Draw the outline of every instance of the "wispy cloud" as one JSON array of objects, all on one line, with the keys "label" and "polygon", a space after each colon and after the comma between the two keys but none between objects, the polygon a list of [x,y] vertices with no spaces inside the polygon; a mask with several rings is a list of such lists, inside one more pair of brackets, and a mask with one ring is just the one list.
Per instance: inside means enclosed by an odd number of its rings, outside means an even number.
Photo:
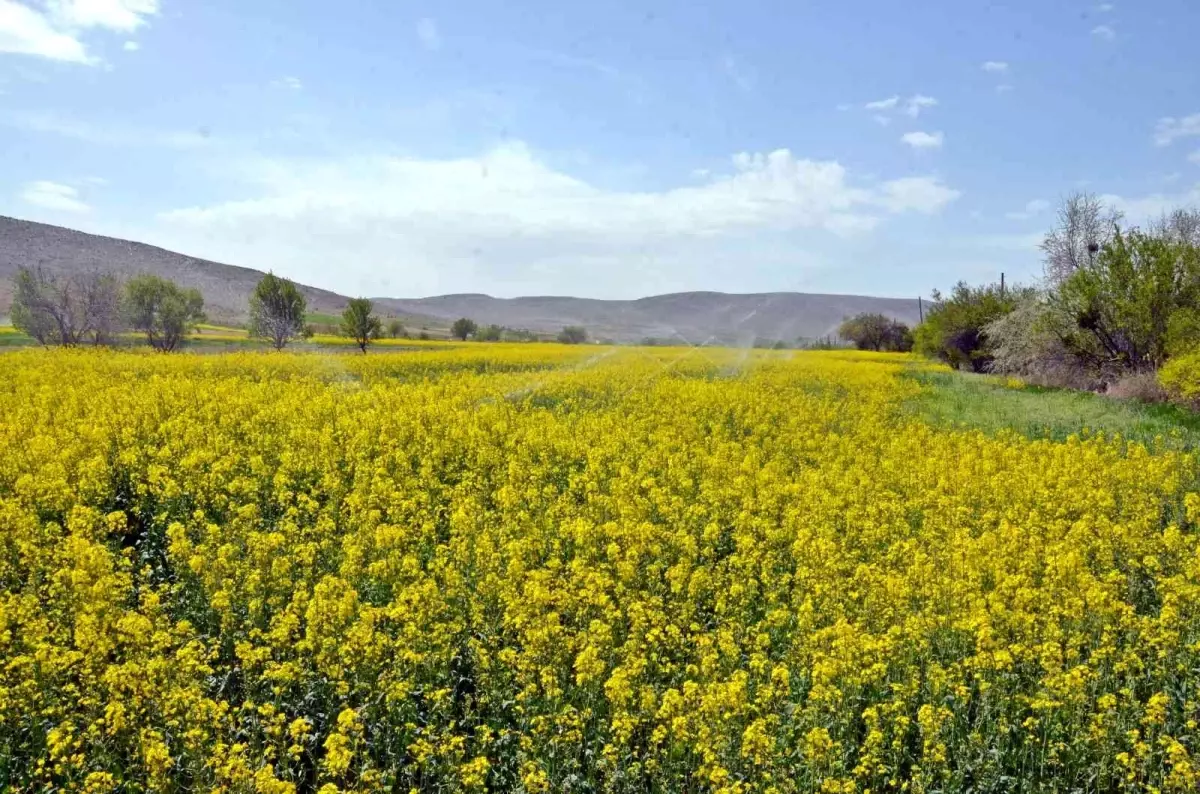
[{"label": "wispy cloud", "polygon": [[1182,118],[1166,117],[1159,119],[1155,126],[1154,141],[1157,146],[1166,146],[1181,138],[1196,136],[1200,136],[1200,112]]},{"label": "wispy cloud", "polygon": [[117,122],[87,122],[46,112],[13,112],[0,112],[0,125],[33,133],[50,134],[91,144],[113,146],[150,146],[179,149],[191,149],[207,146],[210,142],[208,136],[201,132],[173,131],[141,127]]},{"label": "wispy cloud", "polygon": [[869,102],[864,105],[864,109],[878,111],[895,109],[900,102],[900,98],[897,94],[885,99]]},{"label": "wispy cloud", "polygon": [[1106,25],[1098,25],[1091,30],[1091,34],[1096,38],[1106,41],[1113,41],[1116,37],[1116,32],[1113,27]]},{"label": "wispy cloud", "polygon": [[1096,11],[1102,13],[1107,13],[1111,12],[1115,9],[1115,5],[1111,3],[1101,3],[1096,6]]},{"label": "wispy cloud", "polygon": [[936,106],[938,102],[935,98],[921,94],[916,94],[907,98],[895,95],[882,99],[869,102],[863,105],[864,109],[873,113],[872,119],[883,126],[890,124],[892,114],[898,113],[913,118],[918,118],[923,110]]},{"label": "wispy cloud", "polygon": [[1188,157],[1188,161],[1195,164],[1200,165],[1200,149],[1192,152]]},{"label": "wispy cloud", "polygon": [[299,91],[303,88],[303,84],[301,80],[294,76],[286,76],[272,81],[271,86],[278,88],[282,88],[295,91]]},{"label": "wispy cloud", "polygon": [[944,141],[944,133],[939,131],[931,133],[920,131],[914,131],[903,135],[900,141],[915,149],[927,149],[942,148]]},{"label": "wispy cloud", "polygon": [[26,184],[21,192],[20,197],[25,203],[42,208],[66,212],[79,213],[88,212],[91,208],[79,198],[79,192],[73,187],[51,181],[40,180]]},{"label": "wispy cloud", "polygon": [[1009,63],[1002,61],[987,61],[982,64],[982,70],[991,73],[1003,73],[1007,72],[1009,68]]},{"label": "wispy cloud", "polygon": [[1028,220],[1047,211],[1051,206],[1050,202],[1044,199],[1035,199],[1028,202],[1022,210],[1010,212],[1006,213],[1005,217],[1014,220]]},{"label": "wispy cloud", "polygon": [[436,21],[431,18],[426,17],[419,20],[416,27],[417,37],[424,48],[432,51],[440,49],[442,42],[439,30]]},{"label": "wispy cloud", "polygon": [[131,40],[126,40],[123,45],[123,49],[130,52],[140,50],[140,45],[137,41]]},{"label": "wispy cloud", "polygon": [[149,18],[159,12],[158,0],[47,0],[38,8],[13,0],[0,0],[0,52],[40,57],[60,61],[92,65],[99,64],[101,60],[89,55],[81,35],[92,29],[129,33],[146,24]]}]

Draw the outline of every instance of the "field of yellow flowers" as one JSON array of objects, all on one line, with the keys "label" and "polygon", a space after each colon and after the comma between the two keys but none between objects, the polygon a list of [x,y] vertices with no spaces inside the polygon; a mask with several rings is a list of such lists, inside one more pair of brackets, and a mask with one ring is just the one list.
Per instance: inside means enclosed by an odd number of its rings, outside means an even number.
[{"label": "field of yellow flowers", "polygon": [[1194,456],[1100,437],[1051,441],[930,427],[899,408],[922,385],[900,375],[913,361],[869,354],[483,345],[364,356],[245,353],[207,356],[101,351],[27,350],[0,355],[0,789],[25,791],[220,792],[823,792],[1194,791],[1200,779],[1200,505]]}]

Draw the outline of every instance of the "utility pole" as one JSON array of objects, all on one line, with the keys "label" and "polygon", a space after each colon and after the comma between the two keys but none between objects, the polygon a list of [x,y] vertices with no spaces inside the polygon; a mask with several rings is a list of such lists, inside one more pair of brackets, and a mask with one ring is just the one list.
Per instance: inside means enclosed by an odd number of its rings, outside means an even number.
[{"label": "utility pole", "polygon": [[923,323],[923,303],[922,299],[919,295],[918,298],[919,322]]},{"label": "utility pole", "polygon": [[1005,294],[1005,274],[1002,272],[1000,275],[1000,293],[1002,299]]}]

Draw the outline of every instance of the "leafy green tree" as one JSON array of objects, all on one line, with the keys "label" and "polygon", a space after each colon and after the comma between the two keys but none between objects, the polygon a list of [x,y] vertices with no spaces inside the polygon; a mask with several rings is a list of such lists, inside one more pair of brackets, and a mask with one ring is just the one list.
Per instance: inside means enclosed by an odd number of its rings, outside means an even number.
[{"label": "leafy green tree", "polygon": [[394,339],[407,337],[407,331],[403,323],[400,319],[391,319],[388,323],[387,330],[390,337]]},{"label": "leafy green tree", "polygon": [[476,337],[478,341],[487,342],[497,342],[501,341],[505,330],[500,326],[495,324],[491,324],[480,330]]},{"label": "leafy green tree", "polygon": [[175,350],[187,334],[206,317],[203,312],[204,299],[197,289],[183,289],[173,282],[155,275],[147,274],[134,278],[126,284],[124,305],[125,315],[131,328],[145,334],[150,345],[160,351],[167,352]]},{"label": "leafy green tree", "polygon": [[1133,230],[1126,232],[1117,229],[1088,265],[1071,272],[1051,297],[1056,307],[1072,319],[1079,333],[1073,342],[1077,353],[1105,372],[1155,370],[1166,360],[1173,342],[1177,347],[1194,333],[1196,308],[1200,305],[1200,248],[1185,239]]},{"label": "leafy green tree", "polygon": [[563,344],[581,344],[586,342],[588,337],[587,332],[582,326],[565,326],[557,337],[557,341]]},{"label": "leafy green tree", "polygon": [[478,330],[478,326],[473,320],[464,317],[457,320],[453,323],[450,330],[451,336],[460,340],[465,341],[476,334]]},{"label": "leafy green tree", "polygon": [[992,350],[985,330],[988,324],[1011,312],[1023,301],[1035,295],[1037,290],[1026,287],[1005,287],[997,283],[973,288],[960,280],[947,298],[935,291],[933,295],[933,305],[926,313],[925,319],[913,332],[914,349],[924,355],[941,360],[957,368],[983,372],[989,370],[992,360]]},{"label": "leafy green tree", "polygon": [[373,314],[373,304],[368,298],[356,298],[350,300],[342,315],[340,328],[343,335],[353,339],[362,352],[366,353],[368,345],[382,334],[382,324],[379,318]]},{"label": "leafy green tree", "polygon": [[305,336],[306,330],[305,319],[307,308],[307,301],[294,282],[268,272],[257,284],[250,298],[250,336],[268,340],[276,350],[282,349],[292,339]]},{"label": "leafy green tree", "polygon": [[838,329],[838,336],[852,343],[860,350],[899,352],[907,352],[912,349],[913,343],[911,331],[905,324],[881,314],[875,313],[862,313],[844,321]]}]

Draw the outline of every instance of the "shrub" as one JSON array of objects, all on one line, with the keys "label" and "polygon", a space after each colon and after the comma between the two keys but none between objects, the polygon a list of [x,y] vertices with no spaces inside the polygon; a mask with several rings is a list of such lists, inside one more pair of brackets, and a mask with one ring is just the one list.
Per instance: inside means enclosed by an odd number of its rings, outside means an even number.
[{"label": "shrub", "polygon": [[1000,283],[973,288],[960,280],[947,299],[935,291],[933,296],[934,304],[926,314],[924,321],[913,332],[914,348],[924,355],[938,359],[956,368],[984,372],[991,368],[993,353],[986,331],[988,324],[1008,314],[1023,302],[1035,296],[1037,291],[1026,287],[1012,287],[1006,290]]},{"label": "shrub", "polygon": [[477,335],[478,341],[489,342],[500,342],[504,334],[504,330],[500,325],[492,324],[483,328]]},{"label": "shrub", "polygon": [[1108,384],[1104,392],[1106,396],[1121,399],[1134,400],[1145,403],[1159,403],[1167,401],[1169,397],[1168,393],[1158,380],[1156,372],[1141,371],[1127,374]]},{"label": "shrub", "polygon": [[1064,340],[1070,336],[1069,319],[1064,317],[1042,295],[1031,295],[1022,300],[1012,311],[988,323],[984,328],[984,334],[989,342],[992,358],[989,371],[999,374],[1015,375],[1030,384],[1062,388],[1092,389],[1101,385],[1098,376],[1087,367]]},{"label": "shrub", "polygon": [[1170,359],[1159,372],[1158,379],[1170,398],[1177,401],[1200,407],[1200,350],[1188,354],[1177,356]]}]

